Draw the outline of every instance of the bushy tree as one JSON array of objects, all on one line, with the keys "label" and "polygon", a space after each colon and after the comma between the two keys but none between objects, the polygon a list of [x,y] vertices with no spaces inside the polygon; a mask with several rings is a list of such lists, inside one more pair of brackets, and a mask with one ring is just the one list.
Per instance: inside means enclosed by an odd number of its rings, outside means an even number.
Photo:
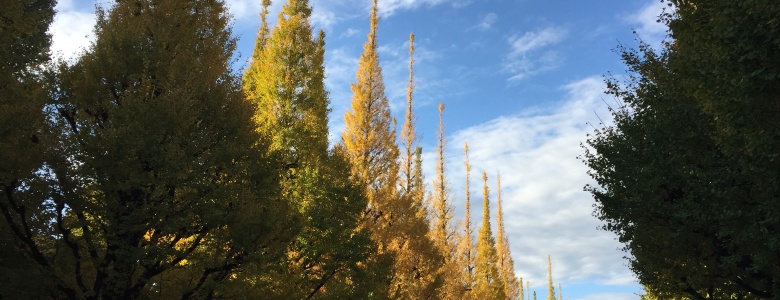
[{"label": "bushy tree", "polygon": [[36,177],[35,172],[41,168],[51,140],[47,132],[47,124],[44,109],[47,96],[44,82],[42,66],[49,61],[50,36],[46,33],[52,21],[55,1],[41,0],[10,0],[0,3],[0,56],[0,154],[0,239],[0,277],[5,281],[0,287],[0,298],[43,298],[50,295],[50,288],[65,285],[49,275],[54,267],[46,258],[43,252],[52,250],[49,244],[36,253],[28,251],[31,247],[38,247],[35,229],[45,226],[46,218],[20,220],[19,215],[43,215],[46,208],[32,200],[27,190]]},{"label": "bushy tree", "polygon": [[773,212],[778,210],[780,190],[780,166],[776,157],[780,132],[777,122],[770,121],[778,111],[780,79],[778,71],[780,35],[776,20],[780,7],[775,1],[669,1],[674,6],[660,19],[669,26],[670,39],[658,53],[644,43],[636,50],[620,48],[623,59],[629,68],[630,76],[627,81],[608,80],[608,92],[624,103],[614,110],[615,124],[597,131],[588,141],[590,148],[584,157],[598,186],[587,187],[597,201],[596,215],[606,223],[605,229],[615,232],[630,254],[631,266],[643,284],[660,297],[675,297],[683,293],[695,299],[716,299],[734,297],[745,299],[776,298],[780,293],[780,274],[777,269],[780,220]]},{"label": "bushy tree", "polygon": [[238,82],[229,67],[235,45],[222,1],[118,1],[107,11],[99,10],[95,43],[72,65],[60,64],[50,95],[54,98],[44,107],[49,114],[42,120],[51,123],[46,142],[49,146],[42,161],[26,171],[28,178],[5,188],[4,214],[15,239],[22,242],[24,250],[54,281],[60,298],[133,298],[147,296],[179,297],[227,295],[231,293],[224,285],[242,264],[260,264],[280,254],[293,226],[285,223],[290,211],[285,203],[278,201],[273,182],[277,178],[272,157],[256,155],[269,144],[254,132],[251,119],[254,109],[243,97]]}]

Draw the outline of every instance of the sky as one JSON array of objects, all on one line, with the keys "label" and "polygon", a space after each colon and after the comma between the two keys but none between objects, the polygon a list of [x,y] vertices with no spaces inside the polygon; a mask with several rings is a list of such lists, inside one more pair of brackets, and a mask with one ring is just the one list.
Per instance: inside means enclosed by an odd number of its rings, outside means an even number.
[{"label": "sky", "polygon": [[[491,195],[491,214],[495,217],[496,175],[500,173],[506,228],[517,275],[527,281],[542,300],[546,295],[547,254],[551,255],[554,281],[561,284],[564,298],[574,300],[617,299],[638,299],[642,289],[631,272],[615,234],[598,229],[603,225],[593,214],[594,200],[582,187],[593,182],[587,174],[587,168],[578,157],[584,152],[581,146],[593,130],[612,121],[607,108],[619,104],[605,93],[604,77],[611,73],[619,79],[625,72],[624,64],[613,50],[621,44],[636,48],[637,38],[656,46],[665,38],[666,27],[655,21],[664,6],[657,0],[607,0],[591,1],[537,0],[379,0],[379,49],[386,90],[395,118],[403,120],[408,74],[408,42],[410,32],[415,34],[415,79],[414,106],[429,186],[433,177],[438,119],[438,103],[444,104],[446,174],[456,218],[462,217],[465,194],[464,142],[469,144],[472,169],[471,187],[473,224],[481,224],[481,172],[487,172]],[[351,101],[350,83],[354,81],[357,64],[368,31],[371,0],[312,0],[314,27],[326,32],[326,86],[329,91],[332,111],[330,118],[331,142],[338,142],[343,125],[343,116]],[[55,56],[72,59],[87,47],[93,38],[96,5],[107,6],[110,0],[60,0],[51,30]],[[260,0],[225,0],[234,18],[233,32],[239,40],[234,69],[240,74],[249,62],[259,24]],[[274,23],[283,2],[273,1],[269,20]]]}]

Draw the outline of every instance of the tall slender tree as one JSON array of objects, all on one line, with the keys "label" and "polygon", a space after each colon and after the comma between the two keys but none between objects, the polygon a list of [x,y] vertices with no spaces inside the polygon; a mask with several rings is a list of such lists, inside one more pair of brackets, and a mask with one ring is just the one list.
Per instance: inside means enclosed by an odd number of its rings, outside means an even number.
[{"label": "tall slender tree", "polygon": [[421,168],[416,158],[417,140],[414,124],[415,120],[413,109],[414,74],[413,69],[414,35],[410,33],[409,46],[409,79],[407,89],[407,105],[401,137],[401,143],[403,147],[403,155],[400,160],[401,172],[402,176],[399,181],[400,189],[397,201],[393,227],[392,231],[394,235],[390,250],[394,251],[394,261],[390,295],[393,299],[437,299],[436,290],[441,284],[438,268],[443,259],[428,235],[430,230],[426,210],[419,195],[422,188],[421,172],[416,171]]},{"label": "tall slender tree", "polygon": [[490,221],[489,190],[487,183],[487,174],[483,171],[483,207],[482,222],[477,241],[477,252],[475,266],[475,278],[476,282],[474,290],[475,299],[505,299],[504,286],[497,263],[498,258],[496,249],[495,240],[492,233]]},{"label": "tall slender tree", "polygon": [[521,277],[520,276],[518,285],[519,287],[519,296],[518,298],[522,300],[526,299],[525,296],[527,288],[524,288],[523,282],[524,282],[523,278]]},{"label": "tall slender tree", "polygon": [[356,82],[351,84],[352,96],[351,110],[346,112],[344,117],[345,127],[342,133],[342,140],[348,151],[353,165],[353,173],[367,189],[370,201],[369,206],[375,217],[381,213],[382,206],[388,197],[384,195],[389,190],[394,190],[397,173],[397,148],[394,143],[395,138],[392,134],[392,120],[383,82],[382,69],[379,63],[377,29],[379,19],[378,14],[377,2],[374,0],[370,21],[370,30],[367,41],[364,46],[364,51],[359,60],[359,67],[356,73]]},{"label": "tall slender tree", "polygon": [[559,282],[558,287],[558,300],[563,300],[563,295],[561,285]]},{"label": "tall slender tree", "polygon": [[474,283],[474,265],[476,253],[473,230],[470,211],[471,204],[470,197],[471,193],[470,188],[470,177],[471,165],[469,161],[469,145],[465,142],[464,147],[465,162],[464,162],[466,174],[465,181],[465,192],[464,215],[462,222],[462,235],[459,236],[458,247],[458,258],[466,291],[472,291]]},{"label": "tall slender tree", "polygon": [[454,239],[455,233],[452,227],[452,206],[449,200],[449,192],[445,172],[445,162],[444,158],[445,144],[443,117],[444,104],[440,103],[438,107],[439,111],[439,124],[437,154],[436,172],[433,184],[433,190],[431,196],[432,216],[433,214],[431,237],[440,253],[446,259],[439,270],[440,275],[444,281],[443,285],[439,288],[439,293],[443,299],[460,299],[464,297],[465,289],[462,279],[457,257],[457,246]]},{"label": "tall slender tree", "polygon": [[[289,0],[280,12],[277,25],[269,32],[266,18],[270,1],[265,0],[261,16],[261,22],[252,62],[244,75],[244,90],[247,98],[259,108],[255,117],[258,131],[271,137],[273,143],[269,151],[282,157],[280,168],[285,171],[281,186],[285,198],[295,205],[300,215],[301,231],[289,247],[287,256],[278,262],[276,268],[263,271],[273,276],[261,276],[261,289],[264,297],[275,295],[279,297],[308,298],[323,296],[337,297],[333,292],[340,279],[357,269],[357,263],[366,257],[369,245],[366,233],[358,229],[360,216],[367,203],[361,187],[350,181],[345,151],[328,149],[328,126],[329,100],[324,85],[324,34],[321,30],[315,40],[310,20],[312,10],[307,0]],[[360,297],[353,293],[341,297]]]},{"label": "tall slender tree", "polygon": [[417,183],[415,171],[415,153],[419,143],[415,128],[416,119],[413,112],[413,94],[415,86],[414,77],[414,34],[410,32],[409,41],[409,76],[407,86],[407,97],[406,108],[403,127],[401,133],[401,143],[403,146],[403,156],[401,162],[401,167],[400,171],[401,177],[399,183],[402,194],[412,194],[416,188],[415,185]]},{"label": "tall slender tree", "polygon": [[505,293],[509,299],[516,299],[522,295],[522,281],[518,281],[515,275],[514,265],[509,244],[504,225],[502,202],[501,176],[498,173],[497,178],[497,216],[496,214],[497,230],[496,245],[498,261],[497,263],[500,271],[500,275],[504,283],[504,289]]},{"label": "tall slender tree", "polygon": [[548,291],[547,300],[556,300],[555,291],[554,285],[552,277],[551,258],[549,254],[548,257]]},{"label": "tall slender tree", "polygon": [[379,296],[389,293],[393,262],[394,251],[397,247],[395,236],[391,229],[394,218],[398,217],[402,206],[397,200],[398,164],[399,150],[395,143],[395,130],[394,121],[391,116],[389,102],[385,94],[381,67],[379,62],[377,34],[379,17],[377,0],[374,0],[370,18],[370,28],[367,41],[364,45],[364,51],[359,60],[359,65],[356,75],[356,82],[351,85],[352,95],[351,109],[346,112],[344,117],[345,127],[342,133],[342,140],[352,164],[352,175],[365,190],[369,200],[364,219],[364,226],[370,230],[373,238],[378,244],[375,252],[364,265],[373,274],[371,281],[378,285],[373,289]]},{"label": "tall slender tree", "polygon": [[451,212],[452,208],[449,202],[449,192],[445,175],[445,161],[444,157],[445,147],[445,142],[443,116],[444,104],[440,103],[438,106],[439,114],[439,128],[437,136],[437,152],[436,173],[433,185],[432,203],[434,219],[433,222],[433,237],[435,242],[440,249],[450,256],[452,251],[452,240],[454,233],[451,228],[452,213]]}]

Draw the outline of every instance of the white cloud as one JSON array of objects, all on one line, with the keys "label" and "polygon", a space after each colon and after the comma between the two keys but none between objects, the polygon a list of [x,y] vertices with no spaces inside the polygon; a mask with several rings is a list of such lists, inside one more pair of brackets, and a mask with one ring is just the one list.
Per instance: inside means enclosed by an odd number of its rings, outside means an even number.
[{"label": "white cloud", "polygon": [[319,9],[317,10],[313,10],[311,18],[311,21],[313,25],[319,28],[332,28],[330,27],[339,21],[336,13],[328,10]]},{"label": "white cloud", "polygon": [[652,0],[638,11],[630,15],[625,18],[629,23],[638,27],[635,29],[640,38],[644,41],[655,47],[660,46],[661,42],[666,36],[666,32],[668,28],[664,23],[658,22],[659,17],[664,10],[671,10],[668,6],[669,2],[661,2],[656,0]]},{"label": "white cloud", "polygon": [[418,8],[422,6],[435,6],[441,4],[449,4],[457,8],[464,7],[471,3],[471,0],[384,0],[378,1],[379,11],[381,16],[389,16],[400,10],[410,10]]},{"label": "white cloud", "polygon": [[561,60],[558,52],[548,48],[561,42],[567,36],[567,30],[559,27],[549,27],[533,32],[527,32],[521,36],[514,35],[508,39],[510,50],[505,59],[503,69],[510,74],[509,81],[516,81],[541,72],[557,68]]},{"label": "white cloud", "polygon": [[332,144],[341,140],[341,132],[345,125],[343,119],[344,112],[350,107],[352,94],[350,88],[350,83],[354,81],[355,75],[358,65],[359,54],[351,53],[345,48],[336,48],[326,52],[326,61],[325,65],[326,71],[326,77],[325,84],[329,93],[331,103],[330,108],[333,110],[330,117],[329,130],[330,128],[329,139]]},{"label": "white cloud", "polygon": [[78,56],[80,52],[86,49],[95,38],[93,30],[96,22],[96,18],[93,7],[88,11],[83,9],[79,9],[72,1],[59,1],[55,8],[57,12],[49,31],[52,36],[52,44],[51,48],[53,56],[67,60],[71,60]]},{"label": "white cloud", "polygon": [[[262,10],[261,0],[225,0],[226,7],[235,20],[239,22],[245,22],[256,23],[259,25],[260,14]],[[284,3],[283,1],[277,1],[272,1],[269,9],[268,20],[271,25],[276,23],[278,13],[281,9]]]},{"label": "white cloud", "polygon": [[488,13],[475,27],[481,30],[486,30],[491,29],[498,19],[498,18],[497,14],[493,13]]},{"label": "white cloud", "polygon": [[345,38],[353,37],[359,33],[360,33],[360,30],[355,28],[348,28],[348,29],[340,34],[340,37]]},{"label": "white cloud", "polygon": [[[241,20],[253,17],[257,19],[261,10],[261,6],[260,1],[246,0],[226,0],[225,3],[229,11],[233,16],[236,20]],[[274,1],[273,3],[278,1]]]},{"label": "white cloud", "polygon": [[[531,288],[543,287],[546,282],[546,258],[549,253],[552,257],[554,280],[564,285],[587,282],[596,284],[619,285],[635,285],[632,274],[625,266],[624,253],[616,249],[621,247],[612,233],[598,230],[601,222],[591,215],[594,200],[581,188],[592,181],[586,173],[587,169],[577,156],[581,154],[580,142],[585,140],[590,127],[586,122],[597,124],[599,119],[609,120],[609,115],[602,101],[604,85],[599,77],[591,77],[563,86],[568,96],[556,106],[536,108],[517,115],[501,117],[454,133],[448,140],[447,153],[448,177],[456,210],[462,215],[464,169],[462,149],[464,142],[469,142],[472,171],[472,192],[472,216],[477,216],[472,222],[479,225],[481,213],[481,181],[478,175],[485,170],[488,174],[492,201],[496,200],[495,174],[501,172],[506,227],[518,275],[531,282]],[[493,201],[491,207],[494,218],[496,206]],[[434,158],[429,154],[427,163],[432,164]]]},{"label": "white cloud", "polygon": [[509,39],[511,46],[511,55],[524,55],[531,51],[550,45],[559,43],[567,32],[561,28],[549,27],[536,32],[528,32],[521,36],[514,36]]}]

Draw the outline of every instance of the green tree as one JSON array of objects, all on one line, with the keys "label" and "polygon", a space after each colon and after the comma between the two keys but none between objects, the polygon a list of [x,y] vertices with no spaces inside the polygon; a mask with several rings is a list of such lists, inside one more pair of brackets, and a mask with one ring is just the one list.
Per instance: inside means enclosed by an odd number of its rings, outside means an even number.
[{"label": "green tree", "polygon": [[235,44],[222,3],[213,1],[117,1],[109,11],[99,10],[95,43],[72,66],[60,65],[47,120],[52,122],[51,150],[44,163],[24,185],[11,188],[17,190],[3,210],[11,230],[25,245],[26,252],[56,280],[59,297],[75,299],[124,298],[160,295],[164,283],[166,293],[177,291],[177,297],[230,295],[223,285],[245,263],[263,264],[268,259],[279,255],[294,226],[287,223],[289,208],[278,200],[272,183],[276,177],[271,158],[254,154],[268,143],[254,133],[251,117],[254,110],[243,98],[238,82],[229,69]]},{"label": "green tree", "polygon": [[[310,20],[312,11],[307,0],[289,0],[279,14],[277,25],[269,32],[265,21],[260,25],[252,62],[245,72],[244,81],[244,90],[249,100],[258,106],[258,113],[255,117],[259,131],[272,137],[273,143],[270,151],[279,152],[284,158],[285,167],[292,168],[316,166],[328,151],[328,110],[329,101],[324,85],[324,34],[321,30],[317,39],[314,38]],[[265,20],[270,0],[264,3],[261,19]]]},{"label": "green tree", "polygon": [[669,1],[675,6],[660,19],[669,26],[671,38],[658,53],[641,42],[638,50],[620,48],[623,59],[629,68],[630,76],[626,82],[608,79],[608,92],[623,102],[623,106],[614,110],[615,125],[598,130],[589,138],[585,161],[598,185],[586,187],[597,201],[596,215],[605,222],[604,228],[617,234],[631,256],[631,266],[642,284],[662,297],[674,297],[684,293],[695,299],[714,299],[729,297],[746,299],[773,298],[780,296],[780,274],[777,265],[780,219],[769,212],[778,211],[779,178],[780,166],[775,158],[778,140],[778,124],[767,117],[778,111],[778,74],[776,66],[780,60],[776,45],[780,44],[776,19],[780,6],[775,1]]},{"label": "green tree", "polygon": [[483,171],[483,207],[482,222],[477,240],[477,251],[475,265],[475,280],[474,295],[475,299],[506,299],[504,292],[504,283],[501,278],[497,263],[497,253],[495,244],[495,240],[492,234],[490,220],[489,191],[487,183],[487,175]]},{"label": "green tree", "polygon": [[324,34],[321,30],[315,40],[310,20],[312,11],[307,0],[290,0],[284,5],[274,29],[269,31],[266,18],[270,1],[264,1],[260,26],[252,61],[244,76],[244,90],[248,100],[259,107],[254,118],[259,133],[270,136],[273,142],[268,151],[283,158],[281,167],[285,172],[280,184],[284,198],[296,207],[300,217],[298,222],[302,229],[288,249],[288,254],[277,262],[274,268],[257,272],[262,297],[293,298],[338,297],[334,285],[339,285],[340,279],[356,271],[358,262],[365,258],[371,244],[366,231],[358,229],[359,218],[366,205],[366,199],[361,187],[351,182],[346,152],[340,148],[328,151],[328,126],[329,100],[324,85]]},{"label": "green tree", "polygon": [[[54,267],[43,253],[54,249],[51,245],[42,246],[36,243],[37,235],[31,229],[40,229],[46,225],[40,223],[46,219],[19,219],[20,215],[31,215],[44,216],[46,208],[39,202],[40,198],[33,200],[27,187],[36,179],[35,173],[43,167],[46,153],[52,144],[44,111],[47,96],[43,77],[42,66],[49,61],[50,36],[46,33],[52,21],[55,1],[39,0],[10,0],[0,3],[0,61],[0,146],[0,211],[3,215],[0,220],[0,276],[5,281],[0,287],[0,298],[37,298],[54,297],[49,293],[55,286],[65,287],[63,283],[50,276]],[[29,250],[39,249],[38,253]]]}]

